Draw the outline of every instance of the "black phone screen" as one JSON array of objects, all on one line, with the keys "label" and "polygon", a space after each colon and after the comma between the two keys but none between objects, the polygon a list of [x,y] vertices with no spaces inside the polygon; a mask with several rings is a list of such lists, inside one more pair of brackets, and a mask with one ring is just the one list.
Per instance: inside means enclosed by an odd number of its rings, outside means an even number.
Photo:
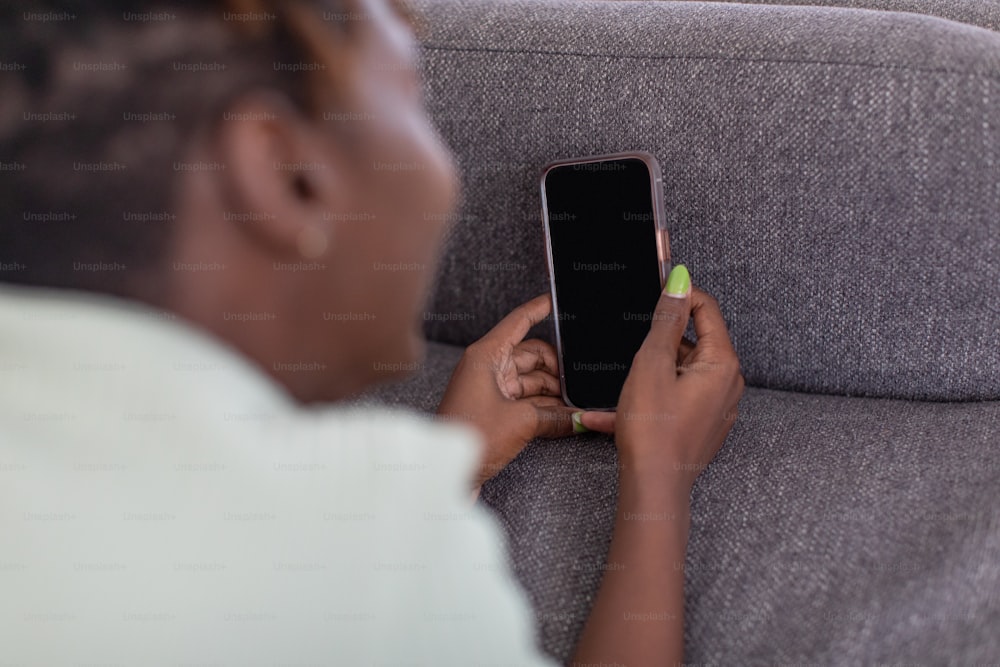
[{"label": "black phone screen", "polygon": [[557,313],[555,317],[562,355],[564,390],[569,403],[587,409],[615,408],[634,357],[650,328],[651,318],[661,290],[652,183],[649,167],[639,158],[624,158],[551,167],[544,177],[544,191]]}]

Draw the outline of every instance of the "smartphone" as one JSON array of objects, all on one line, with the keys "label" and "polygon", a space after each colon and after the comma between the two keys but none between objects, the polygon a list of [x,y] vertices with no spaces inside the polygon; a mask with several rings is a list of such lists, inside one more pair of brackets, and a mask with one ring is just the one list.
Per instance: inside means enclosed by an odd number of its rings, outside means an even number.
[{"label": "smartphone", "polygon": [[542,218],[544,226],[556,343],[563,398],[570,407],[591,410],[614,410],[634,357],[649,331],[653,312],[670,270],[669,239],[664,220],[661,171],[654,156],[645,152],[629,152],[553,161],[544,167],[541,176]]}]

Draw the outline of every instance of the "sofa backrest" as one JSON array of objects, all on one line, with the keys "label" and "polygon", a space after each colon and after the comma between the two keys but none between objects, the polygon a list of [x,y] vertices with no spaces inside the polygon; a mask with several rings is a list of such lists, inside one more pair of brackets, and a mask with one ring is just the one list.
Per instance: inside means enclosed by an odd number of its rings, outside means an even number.
[{"label": "sofa backrest", "polygon": [[467,345],[516,305],[548,289],[540,214],[539,173],[546,161],[639,148],[653,153],[661,163],[673,259],[689,267],[694,283],[718,297],[749,385],[800,391],[933,400],[1000,399],[1000,34],[934,17],[839,8],[684,2],[614,2],[567,0],[417,0],[428,26],[420,41],[428,111],[455,154],[464,182],[464,200],[450,230],[430,310],[448,316],[427,320],[426,333],[435,340]]},{"label": "sofa backrest", "polygon": [[933,16],[993,30],[1000,31],[1000,0],[716,0],[726,2],[740,2],[758,4],[820,6],[878,10],[883,11],[907,12]]}]

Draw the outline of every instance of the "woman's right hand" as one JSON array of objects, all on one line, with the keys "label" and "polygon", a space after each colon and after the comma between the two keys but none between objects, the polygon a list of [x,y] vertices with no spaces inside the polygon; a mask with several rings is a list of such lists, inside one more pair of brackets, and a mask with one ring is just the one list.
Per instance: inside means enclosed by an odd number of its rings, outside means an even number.
[{"label": "woman's right hand", "polygon": [[[586,412],[581,416],[581,424],[591,430],[614,433],[623,471],[631,470],[644,477],[675,478],[689,491],[696,477],[710,462],[723,443],[737,417],[737,405],[744,390],[744,378],[717,301],[708,293],[689,284],[686,295],[676,296],[663,292],[656,306],[649,333],[635,357],[622,391],[616,413]],[[682,337],[692,315],[698,342],[694,345]]]},{"label": "woman's right hand", "polygon": [[[620,462],[616,520],[606,562],[617,566],[607,569],[575,653],[574,663],[648,665],[681,664],[684,660],[684,566],[690,518],[690,492],[697,474],[712,460],[735,422],[737,404],[745,387],[738,361],[716,300],[703,290],[691,289],[686,270],[678,264],[667,283],[680,295],[662,294],[654,310],[649,334],[636,355],[620,396],[617,413],[584,412],[583,425],[596,430],[614,431]],[[637,623],[632,620],[637,610],[657,610],[656,623]],[[692,314],[698,339],[696,346],[683,340],[683,333]]]}]

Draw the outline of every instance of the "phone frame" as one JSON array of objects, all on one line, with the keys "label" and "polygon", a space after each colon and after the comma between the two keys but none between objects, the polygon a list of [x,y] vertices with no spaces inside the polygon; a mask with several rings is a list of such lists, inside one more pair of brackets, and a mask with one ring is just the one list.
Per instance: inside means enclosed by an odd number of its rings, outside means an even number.
[{"label": "phone frame", "polygon": [[551,316],[555,329],[556,348],[562,398],[568,407],[598,411],[614,411],[617,407],[603,408],[582,408],[573,404],[567,395],[565,371],[558,302],[556,293],[554,269],[545,182],[548,174],[552,169],[576,165],[627,159],[638,159],[645,164],[650,176],[650,190],[652,198],[652,210],[660,277],[660,290],[664,288],[670,269],[671,260],[668,230],[665,225],[664,200],[661,169],[654,155],[644,151],[627,151],[617,153],[603,154],[585,157],[560,159],[548,163],[541,169],[540,182],[542,215],[552,308]]}]

